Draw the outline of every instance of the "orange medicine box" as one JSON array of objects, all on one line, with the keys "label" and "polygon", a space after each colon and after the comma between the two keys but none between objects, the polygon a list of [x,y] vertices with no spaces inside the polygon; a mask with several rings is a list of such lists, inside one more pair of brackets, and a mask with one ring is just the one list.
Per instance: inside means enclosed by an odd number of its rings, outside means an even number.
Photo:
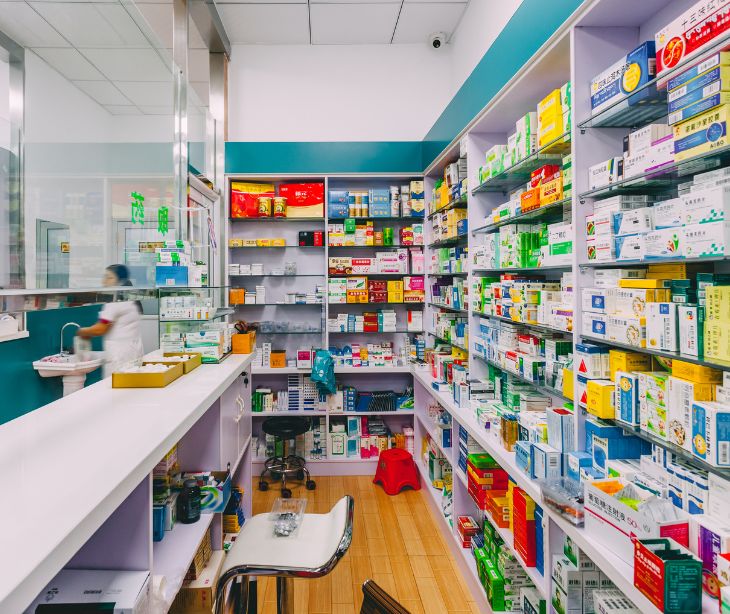
[{"label": "orange medicine box", "polygon": [[521,211],[524,213],[539,208],[540,204],[540,192],[541,188],[537,187],[526,191],[520,196],[521,204]]}]

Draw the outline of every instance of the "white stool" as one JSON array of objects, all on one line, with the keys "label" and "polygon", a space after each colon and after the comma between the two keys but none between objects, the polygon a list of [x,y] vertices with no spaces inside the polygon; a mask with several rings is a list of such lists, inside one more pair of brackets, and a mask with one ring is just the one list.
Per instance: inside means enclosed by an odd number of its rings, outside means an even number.
[{"label": "white stool", "polygon": [[293,597],[291,586],[293,578],[317,578],[329,574],[349,548],[352,540],[352,530],[354,514],[354,499],[350,496],[345,496],[337,502],[328,514],[305,514],[295,537],[276,537],[273,532],[273,526],[268,513],[258,514],[246,521],[238,537],[227,554],[216,592],[216,614],[246,614],[248,610],[248,577],[253,576],[275,576],[277,580],[277,610],[279,614],[293,614]]}]

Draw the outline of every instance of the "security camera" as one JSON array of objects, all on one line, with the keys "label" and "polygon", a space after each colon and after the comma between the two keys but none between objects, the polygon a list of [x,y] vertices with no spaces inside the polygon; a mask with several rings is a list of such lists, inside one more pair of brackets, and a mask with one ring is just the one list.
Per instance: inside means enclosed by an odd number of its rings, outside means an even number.
[{"label": "security camera", "polygon": [[443,32],[434,32],[429,37],[429,42],[431,46],[435,49],[440,49],[444,43],[445,45],[446,39],[446,34]]}]

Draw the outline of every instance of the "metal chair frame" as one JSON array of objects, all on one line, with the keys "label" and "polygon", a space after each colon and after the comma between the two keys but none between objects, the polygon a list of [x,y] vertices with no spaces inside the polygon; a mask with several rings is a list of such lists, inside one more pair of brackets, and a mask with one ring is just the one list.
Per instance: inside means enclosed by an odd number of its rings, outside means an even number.
[{"label": "metal chair frame", "polygon": [[[342,537],[332,557],[323,566],[316,568],[301,568],[267,567],[252,565],[237,566],[229,570],[219,579],[216,590],[216,599],[215,614],[248,614],[249,596],[249,577],[268,576],[277,578],[277,614],[293,614],[294,610],[292,583],[293,578],[307,578],[312,579],[321,577],[330,573],[351,546],[354,516],[354,498],[347,494],[347,513],[345,527]],[[235,591],[232,586],[238,586]]]}]

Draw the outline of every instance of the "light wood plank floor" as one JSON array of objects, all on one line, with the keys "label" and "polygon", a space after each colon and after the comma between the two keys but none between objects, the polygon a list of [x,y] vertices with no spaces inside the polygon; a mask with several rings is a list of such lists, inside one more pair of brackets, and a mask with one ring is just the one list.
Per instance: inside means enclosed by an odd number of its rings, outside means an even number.
[{"label": "light wood plank floor", "polygon": [[[307,497],[307,512],[322,513],[329,511],[336,501],[346,494],[353,495],[355,502],[354,537],[348,553],[330,575],[316,580],[294,580],[296,614],[357,614],[362,601],[361,584],[371,577],[413,614],[477,613],[478,609],[445,542],[436,526],[437,519],[432,517],[424,492],[407,490],[393,497],[386,495],[380,486],[372,485],[372,476],[316,477],[317,489],[312,492],[298,486],[293,487],[293,497]],[[271,579],[259,578],[259,613],[276,614],[275,582]],[[277,487],[260,493],[255,478],[252,488],[254,513],[268,512],[279,493]]]}]

